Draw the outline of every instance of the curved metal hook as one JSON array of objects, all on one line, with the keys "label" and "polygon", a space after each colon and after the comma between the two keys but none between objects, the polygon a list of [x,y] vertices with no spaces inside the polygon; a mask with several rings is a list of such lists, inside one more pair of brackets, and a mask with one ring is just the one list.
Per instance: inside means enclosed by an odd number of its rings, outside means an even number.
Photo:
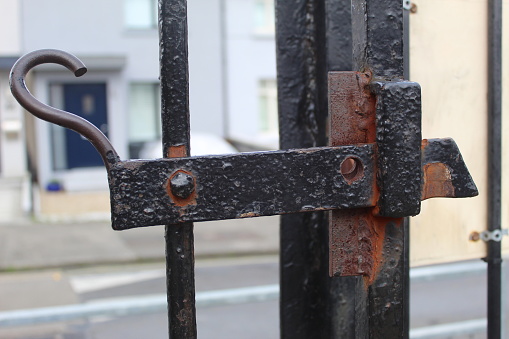
[{"label": "curved metal hook", "polygon": [[82,76],[87,70],[85,66],[78,58],[73,55],[63,51],[50,49],[45,49],[32,52],[21,57],[13,66],[10,75],[10,85],[12,94],[21,105],[28,111],[35,116],[41,119],[70,129],[75,131],[88,139],[100,154],[108,171],[112,165],[120,160],[117,153],[106,136],[95,126],[88,121],[76,115],[66,111],[60,110],[42,103],[33,96],[28,90],[25,83],[25,78],[28,72],[37,65],[48,63],[54,63],[62,65],[74,73],[76,77]]}]

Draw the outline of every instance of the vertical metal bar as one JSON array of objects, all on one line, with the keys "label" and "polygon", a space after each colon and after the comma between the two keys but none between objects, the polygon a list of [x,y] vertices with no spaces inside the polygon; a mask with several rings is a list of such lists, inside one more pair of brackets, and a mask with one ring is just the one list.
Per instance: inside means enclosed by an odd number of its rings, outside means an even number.
[{"label": "vertical metal bar", "polygon": [[[368,323],[367,302],[367,291],[365,287],[363,278],[360,276],[352,276],[348,277],[332,277],[330,281],[329,290],[329,303],[331,322],[330,338],[362,338]],[[352,52],[352,31],[351,8],[351,0],[326,0],[326,42],[328,71],[349,71],[353,70]]]},{"label": "vertical metal bar", "polygon": [[[362,337],[377,338],[408,338],[409,334],[409,262],[408,251],[409,245],[408,218],[388,222],[385,226],[385,233],[383,243],[383,261],[375,280],[369,284],[367,298],[369,325],[366,333],[361,333]],[[401,0],[352,0],[352,29],[354,70],[372,73],[372,78],[384,80],[403,79],[404,75],[404,49],[403,10]]]},{"label": "vertical metal bar", "polygon": [[409,43],[410,37],[410,10],[404,8],[403,13],[403,27],[404,33],[403,31],[404,37],[403,35],[404,47],[403,45],[404,51],[403,50],[404,55],[404,79],[409,80],[410,78],[410,47]]},{"label": "vertical metal bar", "polygon": [[[326,127],[327,107],[325,32],[325,8],[323,0],[276,0],[276,33],[280,134],[280,147],[284,149],[327,145]],[[329,338],[330,324],[328,263],[327,242],[328,244],[327,213],[315,212],[282,216],[280,232],[281,245],[280,264],[280,283],[281,287],[280,308],[281,338]]]},{"label": "vertical metal bar", "polygon": [[[488,145],[488,157],[489,169],[488,178],[489,182],[488,219],[488,230],[492,231],[501,229],[501,144],[502,137],[501,126],[502,98],[501,94],[502,84],[502,0],[489,0],[488,5],[488,37],[489,41],[488,54]],[[486,261],[488,266],[487,270],[488,322],[487,331],[489,339],[501,339],[502,323],[501,309],[502,273],[501,242],[490,240],[488,244],[488,251]]]},{"label": "vertical metal bar", "polygon": [[326,41],[327,57],[328,71],[353,71],[352,54],[352,33],[351,10],[351,0],[325,0],[326,4]]},{"label": "vertical metal bar", "polygon": [[[187,28],[187,0],[159,0],[160,61],[161,101],[161,108],[163,147],[163,157],[184,157],[190,155],[189,83]],[[171,338],[197,338],[195,301],[194,256],[194,236],[192,222],[176,225],[167,225],[165,229],[166,250],[168,310],[169,334]]]}]

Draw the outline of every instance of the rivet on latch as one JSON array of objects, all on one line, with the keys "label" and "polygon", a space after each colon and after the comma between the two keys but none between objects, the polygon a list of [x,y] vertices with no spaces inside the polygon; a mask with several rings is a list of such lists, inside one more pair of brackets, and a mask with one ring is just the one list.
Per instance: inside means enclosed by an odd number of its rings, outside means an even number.
[{"label": "rivet on latch", "polygon": [[486,231],[488,230],[479,233],[475,231],[471,233],[469,237],[471,241],[476,241],[481,240],[485,242],[487,242],[491,240],[497,242],[501,242],[502,239],[504,235],[509,235],[509,230],[507,229],[497,229],[493,231]]},{"label": "rivet on latch", "polygon": [[187,199],[192,193],[195,189],[195,182],[193,176],[187,173],[182,171],[178,171],[171,177],[170,181],[170,185],[171,193],[175,196],[182,199]]}]

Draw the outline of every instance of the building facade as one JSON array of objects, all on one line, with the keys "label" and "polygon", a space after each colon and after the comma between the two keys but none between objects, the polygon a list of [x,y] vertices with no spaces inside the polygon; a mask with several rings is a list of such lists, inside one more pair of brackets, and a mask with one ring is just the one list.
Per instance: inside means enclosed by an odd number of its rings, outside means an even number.
[{"label": "building facade", "polygon": [[[92,122],[106,134],[122,158],[138,158],[144,147],[160,140],[159,53],[156,0],[119,0],[78,2],[65,0],[0,0],[2,17],[13,18],[14,22],[2,22],[6,27],[2,32],[15,32],[0,49],[1,92],[0,99],[5,96],[0,112],[2,123],[2,137],[0,145],[0,158],[3,165],[10,151],[20,155],[17,173],[30,174],[33,189],[29,199],[36,215],[43,218],[107,217],[109,208],[106,172],[99,156],[93,147],[76,133],[23,114],[8,92],[7,79],[9,69],[16,58],[30,51],[51,48],[67,51],[82,59],[89,71],[82,77],[77,79],[66,69],[57,65],[41,65],[34,69],[26,80],[31,92],[42,102],[81,116]],[[267,148],[277,148],[277,118],[273,0],[195,0],[188,3],[191,133],[204,133],[223,138],[230,138]],[[16,135],[16,150],[5,139]],[[9,172],[2,167],[2,178]]]}]

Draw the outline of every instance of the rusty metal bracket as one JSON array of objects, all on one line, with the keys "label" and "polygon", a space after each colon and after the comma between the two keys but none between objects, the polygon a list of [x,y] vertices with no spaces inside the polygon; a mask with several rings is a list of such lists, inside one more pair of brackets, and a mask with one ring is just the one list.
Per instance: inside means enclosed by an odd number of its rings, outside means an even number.
[{"label": "rusty metal bracket", "polygon": [[370,208],[332,211],[329,228],[329,272],[331,276],[364,275],[369,283],[373,282],[379,269],[383,262],[390,259],[384,253],[383,241],[386,230],[402,226],[403,218],[419,214],[421,201],[433,197],[472,197],[478,194],[477,189],[464,163],[458,148],[452,139],[439,139],[421,140],[421,108],[420,87],[417,83],[406,81],[373,81],[370,73],[352,72],[329,72],[329,106],[331,131],[330,146],[337,146],[375,141],[377,162],[375,162],[377,202],[375,207]]}]

